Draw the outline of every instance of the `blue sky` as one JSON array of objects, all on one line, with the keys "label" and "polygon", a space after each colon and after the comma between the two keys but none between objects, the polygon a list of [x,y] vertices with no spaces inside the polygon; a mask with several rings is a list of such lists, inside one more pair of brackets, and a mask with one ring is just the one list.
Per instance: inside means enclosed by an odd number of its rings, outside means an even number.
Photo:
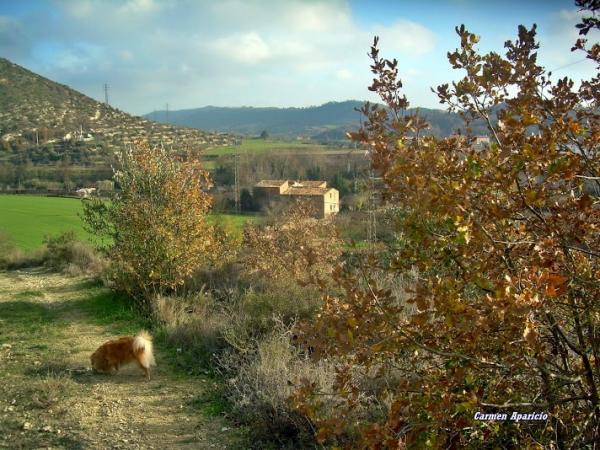
[{"label": "blue sky", "polygon": [[480,49],[502,51],[504,41],[514,38],[518,24],[538,24],[541,62],[559,76],[570,76],[576,81],[593,75],[593,67],[579,54],[568,51],[578,35],[574,27],[580,15],[572,2],[551,0],[539,1],[432,0],[428,1],[343,0],[245,0],[202,1],[197,0],[0,0],[0,55],[58,82],[68,85],[96,99],[103,100],[103,83],[109,83],[111,104],[131,113],[140,114],[163,108],[168,101],[171,110],[207,106],[306,106],[348,99],[377,100],[367,89],[371,78],[366,54],[375,34],[379,35],[383,56],[398,58],[407,96],[413,106],[440,107],[430,88],[459,77],[460,73],[450,69],[445,54],[459,44],[453,28],[463,22],[469,30],[481,35]]}]

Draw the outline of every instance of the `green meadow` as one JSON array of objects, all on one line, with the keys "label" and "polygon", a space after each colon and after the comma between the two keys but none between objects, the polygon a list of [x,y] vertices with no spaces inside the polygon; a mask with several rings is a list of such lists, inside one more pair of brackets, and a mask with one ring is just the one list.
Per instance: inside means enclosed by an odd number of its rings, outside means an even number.
[{"label": "green meadow", "polygon": [[74,230],[80,238],[85,239],[89,237],[83,229],[82,222],[78,214],[82,209],[81,200],[69,198],[34,196],[30,195],[0,195],[0,232],[12,238],[17,246],[24,250],[31,250],[41,246],[45,236],[58,234],[65,231]]},{"label": "green meadow", "polygon": [[[8,235],[18,247],[24,250],[32,250],[41,246],[45,236],[58,234],[72,229],[82,240],[91,238],[85,231],[79,214],[82,209],[81,200],[73,198],[50,197],[29,195],[0,195],[0,234]],[[215,214],[211,216],[211,221],[223,224],[226,228],[235,233],[239,233],[246,221],[256,221],[261,219],[255,216],[244,216],[232,214]]]},{"label": "green meadow", "polygon": [[299,141],[287,141],[275,139],[242,139],[240,145],[221,147],[217,147],[206,150],[202,153],[207,156],[213,156],[237,154],[242,154],[246,153],[251,154],[274,153],[315,153],[330,152],[332,148],[322,144]]}]

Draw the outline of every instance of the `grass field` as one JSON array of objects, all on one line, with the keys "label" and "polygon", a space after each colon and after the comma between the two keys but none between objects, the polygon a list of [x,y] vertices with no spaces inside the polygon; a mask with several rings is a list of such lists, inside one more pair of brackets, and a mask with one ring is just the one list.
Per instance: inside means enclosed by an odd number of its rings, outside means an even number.
[{"label": "grass field", "polygon": [[81,220],[78,215],[81,210],[81,201],[76,199],[22,195],[0,195],[0,232],[10,236],[18,247],[24,250],[30,250],[41,246],[45,235],[55,235],[68,230],[74,230],[81,239],[89,238],[83,229]]},{"label": "grass field", "polygon": [[[89,235],[84,230],[79,214],[82,209],[81,201],[77,199],[26,195],[0,195],[0,233],[9,235],[18,247],[24,250],[31,250],[41,246],[46,235],[55,235],[65,231],[74,230],[81,239],[88,239]],[[232,232],[239,233],[245,222],[260,220],[260,218],[253,216],[240,216],[232,214],[215,214],[211,216],[212,222],[220,222]]]},{"label": "grass field", "polygon": [[214,148],[205,151],[204,155],[209,156],[218,155],[241,154],[246,153],[255,154],[275,152],[280,153],[319,153],[332,151],[334,149],[325,145],[314,143],[307,143],[300,141],[286,141],[274,139],[243,139],[240,145]]}]

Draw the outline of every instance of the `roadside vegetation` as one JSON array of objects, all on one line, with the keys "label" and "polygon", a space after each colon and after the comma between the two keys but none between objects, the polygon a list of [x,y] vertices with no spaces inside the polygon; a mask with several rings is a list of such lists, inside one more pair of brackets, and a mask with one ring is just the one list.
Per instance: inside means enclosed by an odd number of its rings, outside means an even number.
[{"label": "roadside vegetation", "polygon": [[75,275],[85,274],[99,276],[104,270],[107,265],[105,260],[97,253],[90,243],[78,240],[75,233],[68,231],[57,235],[48,236],[43,240],[43,245],[33,250],[23,250],[15,244],[11,237],[4,233],[0,233],[0,269],[12,270],[42,266],[54,271],[64,272]]}]

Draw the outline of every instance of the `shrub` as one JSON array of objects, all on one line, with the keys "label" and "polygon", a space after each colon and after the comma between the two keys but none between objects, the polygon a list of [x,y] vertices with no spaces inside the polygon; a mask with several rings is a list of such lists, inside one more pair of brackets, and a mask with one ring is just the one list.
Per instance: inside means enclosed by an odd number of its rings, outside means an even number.
[{"label": "shrub", "polygon": [[206,217],[211,206],[211,197],[206,191],[212,185],[208,174],[196,159],[179,157],[162,148],[151,148],[147,143],[137,142],[134,146],[118,155],[119,164],[114,176],[121,189],[109,203],[96,198],[84,202],[84,218],[88,230],[97,236],[105,243],[104,250],[111,262],[109,274],[117,289],[124,291],[147,306],[153,295],[174,292],[182,286],[197,269],[219,259],[222,255],[223,243],[227,235],[207,222]]},{"label": "shrub", "polygon": [[179,364],[192,373],[196,373],[202,370],[210,369],[215,361],[213,357],[227,346],[223,338],[223,330],[230,319],[222,308],[207,294],[196,294],[188,297],[156,296],[153,301],[154,319],[162,325],[167,342],[177,349]]},{"label": "shrub", "polygon": [[0,256],[0,269],[12,270],[16,270],[25,268],[41,266],[44,263],[46,254],[45,252],[45,248],[40,248],[32,251],[26,252],[16,248],[15,249]]},{"label": "shrub", "polygon": [[243,422],[252,425],[255,442],[266,446],[275,442],[278,448],[295,448],[307,446],[314,442],[315,431],[307,417],[293,408],[290,399],[295,389],[303,379],[324,391],[330,391],[334,381],[335,374],[331,365],[323,361],[315,363],[291,343],[292,327],[277,321],[268,334],[255,341],[251,351],[243,352],[230,351],[221,355],[219,359],[220,366],[229,376],[226,394],[233,407],[235,415]]},{"label": "shrub", "polygon": [[320,294],[314,289],[303,288],[295,284],[270,282],[264,279],[253,278],[242,282],[253,286],[244,290],[235,284],[223,284],[219,289],[211,290],[196,289],[184,297],[156,296],[153,302],[154,317],[162,326],[167,342],[176,349],[176,361],[190,373],[217,370],[227,381],[224,392],[240,422],[252,425],[254,436],[266,449],[270,444],[280,449],[284,442],[293,448],[312,439],[313,433],[306,417],[294,410],[288,398],[301,377],[312,380],[327,388],[332,382],[333,373],[322,363],[313,364],[293,337],[293,328],[298,319],[312,317],[320,304]]},{"label": "shrub", "polygon": [[311,216],[311,206],[300,203],[295,205],[283,214],[273,220],[273,224],[266,226],[259,226],[247,225],[244,231],[244,252],[242,256],[243,263],[247,269],[248,274],[253,274],[277,282],[283,281],[296,283],[302,285],[323,283],[327,280],[334,266],[341,256],[342,245],[331,219],[316,219]]},{"label": "shrub", "polygon": [[45,256],[45,249],[43,248],[28,252],[25,252],[17,248],[13,238],[6,233],[0,231],[0,269],[13,270],[29,267],[35,267],[43,264]]},{"label": "shrub", "polygon": [[49,267],[55,270],[62,270],[73,260],[73,245],[76,239],[76,234],[72,231],[68,231],[54,236],[45,236],[44,243],[46,246],[45,264]]},{"label": "shrub", "polygon": [[47,236],[44,240],[44,245],[36,250],[24,251],[17,248],[11,239],[0,235],[0,269],[14,270],[31,267],[45,266],[52,270],[64,272],[71,275],[80,275],[84,274],[98,276],[102,275],[106,267],[106,261],[88,243],[76,240],[75,232],[69,231],[53,236]]},{"label": "shrub", "polygon": [[47,236],[44,241],[45,247],[43,251],[43,261],[46,266],[57,271],[63,271],[72,275],[88,274],[101,275],[104,271],[106,267],[106,262],[93,248],[90,244],[77,240],[75,233],[72,231],[68,231],[55,236]]},{"label": "shrub", "polygon": [[93,246],[86,242],[78,241],[72,242],[70,253],[70,260],[63,270],[66,273],[70,275],[92,275],[102,277],[104,277],[108,264],[107,260],[94,249]]}]

